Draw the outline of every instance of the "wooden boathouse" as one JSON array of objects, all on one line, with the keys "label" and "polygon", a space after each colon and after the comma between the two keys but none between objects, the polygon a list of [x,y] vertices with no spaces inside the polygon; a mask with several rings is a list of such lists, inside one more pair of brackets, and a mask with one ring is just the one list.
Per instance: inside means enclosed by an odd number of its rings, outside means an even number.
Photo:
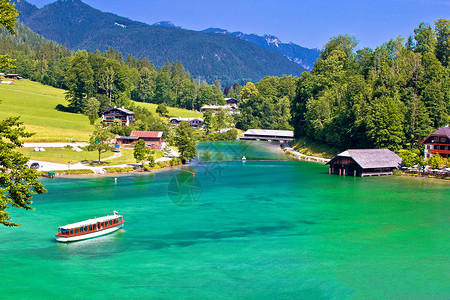
[{"label": "wooden boathouse", "polygon": [[239,138],[242,140],[246,140],[269,141],[277,141],[281,143],[293,141],[294,139],[294,132],[289,130],[277,130],[257,129],[250,129],[245,132],[243,137]]},{"label": "wooden boathouse", "polygon": [[371,176],[392,175],[394,169],[397,169],[401,163],[401,158],[393,152],[387,149],[349,149],[337,155],[327,163],[330,167],[329,172],[331,174],[336,174],[346,176]]}]

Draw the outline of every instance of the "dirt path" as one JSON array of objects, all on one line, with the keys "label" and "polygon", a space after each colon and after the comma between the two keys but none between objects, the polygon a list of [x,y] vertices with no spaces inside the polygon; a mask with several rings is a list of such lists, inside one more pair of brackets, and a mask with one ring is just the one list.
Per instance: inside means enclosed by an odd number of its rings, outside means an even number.
[{"label": "dirt path", "polygon": [[115,152],[114,155],[111,156],[103,159],[101,160],[111,160],[122,156],[122,153],[120,152]]}]

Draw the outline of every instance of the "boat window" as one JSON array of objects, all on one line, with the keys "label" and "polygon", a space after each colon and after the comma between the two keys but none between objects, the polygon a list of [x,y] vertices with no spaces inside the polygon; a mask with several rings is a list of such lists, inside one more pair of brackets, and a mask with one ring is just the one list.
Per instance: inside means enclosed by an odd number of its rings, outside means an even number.
[{"label": "boat window", "polygon": [[94,224],[93,227],[94,230],[96,230],[96,224]]},{"label": "boat window", "polygon": [[78,228],[75,229],[75,234],[79,233],[78,232]]},{"label": "boat window", "polygon": [[109,224],[110,226],[112,224],[110,219]]},{"label": "boat window", "polygon": [[84,231],[88,231],[88,227],[86,225],[84,228]]},{"label": "boat window", "polygon": [[80,233],[84,232],[83,231],[83,228],[81,226],[80,228]]},{"label": "boat window", "polygon": [[70,234],[73,234],[74,232],[74,230],[72,228],[70,231]]},{"label": "boat window", "polygon": [[92,231],[92,225],[89,226],[89,231]]}]

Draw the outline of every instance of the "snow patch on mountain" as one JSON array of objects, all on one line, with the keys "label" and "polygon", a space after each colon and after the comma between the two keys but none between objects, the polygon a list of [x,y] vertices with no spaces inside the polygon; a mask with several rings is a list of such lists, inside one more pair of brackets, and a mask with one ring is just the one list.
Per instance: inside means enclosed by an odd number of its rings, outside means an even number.
[{"label": "snow patch on mountain", "polygon": [[282,43],[276,36],[270,35],[265,35],[263,36],[266,41],[268,45],[273,44],[277,47],[279,47],[280,43],[281,45]]},{"label": "snow patch on mountain", "polygon": [[126,28],[126,25],[125,25],[115,22],[114,25],[117,26],[124,28]]}]

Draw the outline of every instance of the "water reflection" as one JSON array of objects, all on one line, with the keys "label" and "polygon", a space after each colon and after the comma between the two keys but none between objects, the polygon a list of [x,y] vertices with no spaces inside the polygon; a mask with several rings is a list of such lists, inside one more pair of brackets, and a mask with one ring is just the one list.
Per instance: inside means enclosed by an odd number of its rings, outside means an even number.
[{"label": "water reflection", "polygon": [[109,252],[115,252],[114,250],[122,243],[126,232],[124,229],[120,229],[113,233],[103,236],[95,238],[79,241],[67,243],[63,243],[57,242],[55,246],[58,254],[61,255],[82,255],[97,256],[99,255],[104,256]]}]

